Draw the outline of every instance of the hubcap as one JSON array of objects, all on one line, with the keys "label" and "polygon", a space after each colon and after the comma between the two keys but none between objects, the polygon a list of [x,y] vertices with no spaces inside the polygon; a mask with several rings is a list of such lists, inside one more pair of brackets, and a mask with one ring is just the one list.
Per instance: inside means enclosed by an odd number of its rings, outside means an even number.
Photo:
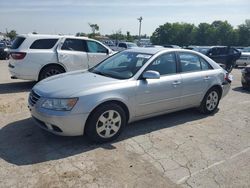
[{"label": "hubcap", "polygon": [[121,117],[119,113],[117,111],[113,110],[109,110],[105,112],[99,117],[99,118],[96,124],[96,128],[98,135],[104,138],[109,138],[113,136],[119,131],[121,124]]},{"label": "hubcap", "polygon": [[216,91],[212,91],[208,96],[207,98],[206,105],[207,109],[210,111],[214,110],[216,107],[218,103],[218,98],[219,98],[217,93]]},{"label": "hubcap", "polygon": [[50,69],[47,73],[46,71],[45,78],[46,78],[54,75],[62,73],[58,70],[56,69]]}]

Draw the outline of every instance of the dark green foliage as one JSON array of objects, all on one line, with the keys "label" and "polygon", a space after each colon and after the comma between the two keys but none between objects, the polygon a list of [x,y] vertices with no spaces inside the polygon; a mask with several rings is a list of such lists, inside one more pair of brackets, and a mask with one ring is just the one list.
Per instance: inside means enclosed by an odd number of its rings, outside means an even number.
[{"label": "dark green foliage", "polygon": [[156,29],[151,37],[151,43],[160,45],[167,44],[175,44],[180,46],[195,45],[218,45],[241,46],[250,46],[250,20],[246,20],[244,24],[239,25],[236,29],[230,24],[226,21],[215,21],[211,24],[205,23],[201,23],[197,26],[192,24],[184,23],[168,23],[161,25]]}]

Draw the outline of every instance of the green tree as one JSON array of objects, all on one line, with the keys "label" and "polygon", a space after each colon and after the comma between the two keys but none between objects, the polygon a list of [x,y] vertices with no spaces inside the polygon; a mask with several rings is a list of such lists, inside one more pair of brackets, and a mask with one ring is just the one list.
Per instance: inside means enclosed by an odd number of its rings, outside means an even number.
[{"label": "green tree", "polygon": [[11,31],[6,33],[6,36],[10,38],[12,41],[17,35],[17,34],[15,30],[11,30]]},{"label": "green tree", "polygon": [[245,20],[245,23],[240,25],[239,26],[237,31],[238,33],[238,42],[237,44],[241,46],[249,46],[250,44],[250,20],[248,19],[249,20]]},{"label": "green tree", "polygon": [[89,23],[89,25],[92,31],[92,34],[95,35],[96,31],[99,31],[99,26],[97,24],[93,24]]}]

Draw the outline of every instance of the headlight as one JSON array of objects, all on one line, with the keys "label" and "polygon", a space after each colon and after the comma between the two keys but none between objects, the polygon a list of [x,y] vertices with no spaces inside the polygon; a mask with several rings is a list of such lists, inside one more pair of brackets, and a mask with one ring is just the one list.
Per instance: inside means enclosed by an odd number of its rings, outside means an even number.
[{"label": "headlight", "polygon": [[62,111],[68,111],[72,109],[76,103],[78,99],[79,98],[71,98],[69,99],[47,99],[43,102],[42,107],[48,109]]}]

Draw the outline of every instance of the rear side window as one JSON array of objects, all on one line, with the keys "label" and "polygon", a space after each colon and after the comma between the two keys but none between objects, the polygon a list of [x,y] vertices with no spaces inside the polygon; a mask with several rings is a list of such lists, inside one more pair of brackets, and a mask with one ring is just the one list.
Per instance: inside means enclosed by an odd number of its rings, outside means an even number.
[{"label": "rear side window", "polygon": [[180,62],[181,66],[181,71],[184,72],[190,72],[201,71],[201,67],[200,58],[196,55],[189,53],[179,53]]},{"label": "rear side window", "polygon": [[61,50],[75,51],[86,52],[87,47],[86,46],[86,41],[81,39],[66,39],[63,44],[61,48]]},{"label": "rear side window", "polygon": [[59,39],[39,39],[35,41],[31,44],[30,49],[50,49],[55,45],[58,40]]},{"label": "rear side window", "polygon": [[200,58],[200,61],[202,70],[209,70],[213,69],[209,63],[202,58]]},{"label": "rear side window", "polygon": [[9,48],[14,49],[15,49],[19,48],[25,39],[24,37],[16,37],[16,38],[13,43],[11,47]]}]

